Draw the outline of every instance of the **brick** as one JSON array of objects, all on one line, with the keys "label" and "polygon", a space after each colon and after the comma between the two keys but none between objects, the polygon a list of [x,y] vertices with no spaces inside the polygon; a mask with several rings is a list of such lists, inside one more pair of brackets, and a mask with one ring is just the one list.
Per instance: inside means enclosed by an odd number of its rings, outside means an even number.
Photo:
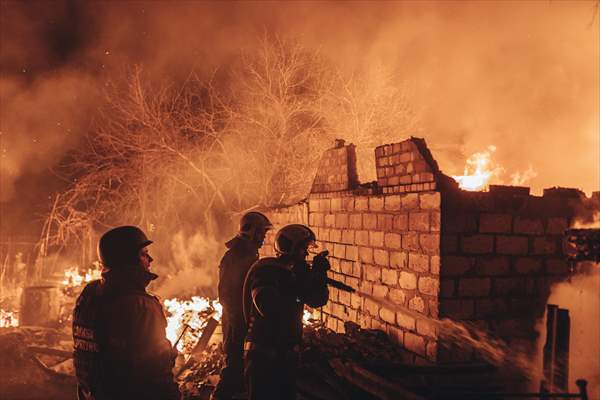
[{"label": "brick", "polygon": [[332,228],[335,227],[335,215],[333,214],[326,214],[324,218],[324,226]]},{"label": "brick", "polygon": [[536,218],[516,217],[514,224],[514,233],[533,234],[543,234],[544,231],[542,221]]},{"label": "brick", "polygon": [[464,214],[451,210],[445,212],[443,217],[444,223],[445,232],[454,233],[465,233],[476,232],[477,225],[476,223],[477,219],[475,215],[469,214]]},{"label": "brick", "polygon": [[429,342],[428,342],[426,347],[427,359],[435,363],[437,360],[438,350],[438,346],[437,342],[433,341]]},{"label": "brick", "polygon": [[382,268],[382,282],[387,285],[391,286],[395,286],[397,284],[398,280],[398,271],[393,269],[386,268]]},{"label": "brick", "polygon": [[428,210],[435,210],[440,209],[441,197],[440,193],[423,193],[419,195],[419,204],[421,209]]},{"label": "brick", "polygon": [[354,244],[355,238],[355,231],[353,230],[344,229],[342,232],[342,235],[341,242],[345,244]]},{"label": "brick", "polygon": [[398,214],[400,215],[395,215],[393,218],[393,230],[398,231],[407,231],[408,229],[408,214]]},{"label": "brick", "polygon": [[385,233],[384,237],[384,241],[385,247],[393,249],[400,249],[401,247],[401,235],[396,233]]},{"label": "brick", "polygon": [[331,199],[321,199],[320,202],[320,207],[319,207],[322,212],[329,212],[331,209]]},{"label": "brick", "polygon": [[389,292],[389,288],[387,286],[379,284],[374,284],[373,287],[373,296],[380,298],[385,298]]},{"label": "brick", "polygon": [[492,318],[501,315],[505,314],[508,310],[507,304],[504,299],[481,299],[475,301],[475,316],[478,318]]},{"label": "brick", "polygon": [[474,301],[470,300],[446,299],[441,304],[441,316],[448,317],[456,319],[469,319],[474,317]]},{"label": "brick", "polygon": [[355,234],[355,242],[358,246],[359,245],[365,246],[369,244],[369,232],[365,230],[361,230],[363,231],[356,231]]},{"label": "brick", "polygon": [[398,326],[408,330],[413,330],[413,332],[416,328],[416,319],[407,313],[400,311],[399,310],[396,314],[396,318]]},{"label": "brick", "polygon": [[443,234],[440,239],[440,247],[442,254],[452,254],[458,252],[458,236],[455,235]]},{"label": "brick", "polygon": [[528,238],[519,236],[497,236],[496,245],[496,249],[497,253],[501,254],[512,255],[522,255],[527,254],[528,250]]},{"label": "brick", "polygon": [[390,252],[390,267],[400,269],[407,267],[408,263],[408,258],[407,253],[401,252]]},{"label": "brick", "polygon": [[393,228],[393,215],[389,214],[378,214],[377,217],[377,228],[378,230],[387,231],[391,231]]},{"label": "brick", "polygon": [[546,261],[546,272],[553,275],[561,275],[569,273],[570,269],[569,265],[566,261],[558,259],[551,259]]},{"label": "brick", "polygon": [[358,230],[362,229],[362,214],[351,214],[349,217],[349,227],[352,229]]},{"label": "brick", "polygon": [[365,263],[373,263],[373,249],[368,247],[359,247],[359,260]]},{"label": "brick", "polygon": [[428,316],[434,319],[438,319],[439,317],[439,303],[438,298],[433,298],[435,299],[429,299],[427,303],[428,305]]},{"label": "brick", "polygon": [[324,226],[324,214],[320,213],[310,213],[309,216],[309,225],[319,227]]},{"label": "brick", "polygon": [[342,231],[338,229],[330,229],[329,232],[330,232],[329,236],[329,240],[333,242],[338,242],[339,244],[342,240]]},{"label": "brick", "polygon": [[[416,210],[420,209],[419,208],[419,195],[416,193],[409,193],[401,197],[401,209],[405,211]],[[411,183],[410,181],[406,183]]]},{"label": "brick", "polygon": [[408,268],[414,271],[419,272],[429,272],[429,256],[417,253],[409,253],[408,258]]},{"label": "brick", "polygon": [[414,353],[424,356],[426,355],[426,345],[425,341],[421,336],[414,334],[410,332],[406,332],[404,336],[404,347],[408,350]]},{"label": "brick", "polygon": [[440,292],[439,296],[442,297],[453,297],[455,294],[455,280],[453,279],[442,279],[440,285]]},{"label": "brick", "polygon": [[349,260],[356,261],[358,261],[358,247],[356,246],[351,245],[347,245],[345,249],[345,258]]},{"label": "brick", "polygon": [[477,259],[477,271],[478,275],[489,276],[505,275],[509,273],[510,269],[510,261],[508,257],[498,256],[493,256],[489,257],[481,257]]},{"label": "brick", "polygon": [[359,295],[355,293],[351,293],[351,307],[355,309],[358,309],[362,307],[362,297]]},{"label": "brick", "polygon": [[434,296],[438,295],[439,289],[439,280],[427,277],[420,277],[418,280],[418,289],[422,294]]},{"label": "brick", "polygon": [[395,324],[396,322],[396,317],[395,312],[391,310],[384,307],[380,309],[380,312],[379,317],[385,322],[391,324]]},{"label": "brick", "polygon": [[409,302],[409,309],[417,311],[421,313],[425,313],[425,304],[424,300],[420,297],[418,296],[414,296]]},{"label": "brick", "polygon": [[518,258],[515,262],[514,266],[515,270],[518,274],[527,274],[536,273],[542,270],[542,263],[540,259],[532,258]]},{"label": "brick", "polygon": [[469,272],[473,267],[473,259],[465,257],[459,256],[446,256],[444,258],[441,273],[441,275],[446,276],[461,276]]},{"label": "brick", "polygon": [[415,274],[408,272],[402,271],[401,270],[400,275],[398,282],[399,286],[403,289],[413,290],[416,289],[417,285],[417,278]]},{"label": "brick", "polygon": [[568,225],[568,220],[565,218],[549,218],[547,224],[546,233],[548,234],[563,235],[566,229],[568,229],[569,223]]},{"label": "brick", "polygon": [[432,211],[434,212],[430,212],[430,231],[433,232],[440,232],[441,230],[441,213],[438,211]]},{"label": "brick", "polygon": [[317,236],[319,240],[324,241],[329,241],[330,229],[326,228],[319,228],[318,230],[318,234]]},{"label": "brick", "polygon": [[379,282],[381,279],[381,267],[376,266],[372,265],[365,265],[364,268],[366,274],[366,278],[368,281],[375,282]]},{"label": "brick", "polygon": [[368,209],[368,197],[360,196],[359,197],[355,197],[355,201],[354,204],[355,210],[360,211],[367,211]]},{"label": "brick", "polygon": [[440,237],[438,233],[434,234],[419,234],[419,240],[420,248],[427,254],[435,255],[440,253]]},{"label": "brick", "polygon": [[507,214],[481,214],[480,218],[479,231],[483,233],[510,233],[512,226],[512,216]]},{"label": "brick", "polygon": [[312,212],[316,212],[320,211],[320,206],[319,208],[320,203],[320,199],[309,199],[309,210]]},{"label": "brick", "polygon": [[342,208],[347,211],[353,211],[354,209],[354,198],[350,196],[348,196],[342,198]]},{"label": "brick", "polygon": [[496,295],[516,295],[525,293],[525,281],[521,278],[495,278],[494,281],[494,290]]},{"label": "brick", "polygon": [[463,252],[471,254],[484,254],[493,252],[493,236],[475,234],[477,235],[466,235],[461,238],[461,247]]},{"label": "brick", "polygon": [[430,273],[434,275],[439,275],[440,273],[441,257],[436,255],[434,255],[430,257]]},{"label": "brick", "polygon": [[396,304],[403,305],[405,304],[406,300],[406,295],[403,290],[399,289],[391,288],[389,294],[389,299]]},{"label": "brick", "polygon": [[341,260],[340,263],[340,269],[343,274],[348,275],[352,275],[353,273],[353,263],[349,261],[345,260]]},{"label": "brick", "polygon": [[436,324],[431,321],[424,319],[418,319],[416,322],[416,327],[417,333],[424,336],[433,337],[437,337]]},{"label": "brick", "polygon": [[364,300],[364,311],[371,315],[372,316],[379,316],[379,311],[380,307],[379,303],[376,302],[368,298]]},{"label": "brick", "polygon": [[[373,283],[365,279],[364,279],[359,282],[360,287],[359,288],[360,292],[373,295],[372,294],[373,292]],[[366,272],[366,267],[365,270]]]},{"label": "brick", "polygon": [[345,246],[342,244],[335,243],[334,245],[334,249],[333,253],[334,257],[339,258],[345,258]]},{"label": "brick", "polygon": [[377,215],[375,214],[364,213],[362,216],[363,224],[363,228],[367,230],[372,230],[377,229]]},{"label": "brick", "polygon": [[351,293],[344,291],[339,291],[338,297],[341,304],[342,304],[349,307],[350,305],[351,307]]},{"label": "brick", "polygon": [[369,244],[374,247],[383,247],[384,243],[384,233],[379,231],[370,231],[369,234]]},{"label": "brick", "polygon": [[331,211],[341,211],[342,209],[342,203],[341,198],[337,197],[339,198],[332,198],[331,200],[330,207]]},{"label": "brick", "polygon": [[341,263],[339,259],[332,257],[328,260],[330,261],[331,270],[337,272],[341,271]]},{"label": "brick", "polygon": [[409,215],[409,229],[412,231],[425,232],[429,232],[429,212],[410,212]]},{"label": "brick", "polygon": [[384,207],[386,210],[397,211],[395,210],[400,210],[401,206],[401,199],[400,195],[392,195],[390,196],[386,196],[385,198],[385,202]]},{"label": "brick", "polygon": [[369,197],[369,210],[372,211],[379,211],[383,210],[384,203],[384,199],[385,198],[377,196],[379,197]]},{"label": "brick", "polygon": [[337,213],[339,214],[335,214],[335,227],[338,228],[348,228],[348,214],[342,213]]},{"label": "brick", "polygon": [[459,296],[472,297],[480,297],[489,295],[491,287],[491,278],[463,278],[459,280],[458,290]]},{"label": "brick", "polygon": [[536,237],[533,242],[533,254],[540,255],[548,255],[555,254],[557,250],[556,239],[549,237]]},{"label": "brick", "polygon": [[417,233],[409,232],[410,233],[403,234],[402,237],[402,249],[412,251],[420,251],[419,240],[418,234]]},{"label": "brick", "polygon": [[388,251],[380,249],[375,249],[374,252],[374,258],[375,264],[381,265],[384,266],[389,266],[389,255]]}]

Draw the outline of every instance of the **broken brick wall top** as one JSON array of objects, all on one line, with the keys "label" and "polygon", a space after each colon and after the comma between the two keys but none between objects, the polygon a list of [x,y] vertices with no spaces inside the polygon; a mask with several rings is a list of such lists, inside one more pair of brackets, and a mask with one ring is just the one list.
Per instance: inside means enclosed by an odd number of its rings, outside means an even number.
[{"label": "broken brick wall top", "polygon": [[[361,185],[356,178],[356,162],[354,146],[339,142],[324,153],[312,190],[303,203],[267,211],[277,228],[289,223],[305,223],[315,231],[321,246],[329,250],[332,267],[329,276],[355,288],[357,292],[352,294],[331,288],[330,302],[317,312],[329,328],[342,331],[344,321],[355,321],[363,327],[382,329],[412,352],[412,362],[437,361],[454,358],[440,346],[433,320],[445,316],[479,323],[499,333],[517,336],[513,331],[520,329],[525,337],[530,337],[536,317],[545,305],[550,284],[565,277],[569,270],[562,252],[562,234],[587,200],[571,189],[548,189],[543,197],[530,196],[528,188],[494,187],[488,192],[466,192],[459,189],[456,182],[442,173],[423,140],[412,138],[403,142],[379,146],[375,151],[378,181]],[[273,230],[267,239],[263,254],[272,253]]]}]

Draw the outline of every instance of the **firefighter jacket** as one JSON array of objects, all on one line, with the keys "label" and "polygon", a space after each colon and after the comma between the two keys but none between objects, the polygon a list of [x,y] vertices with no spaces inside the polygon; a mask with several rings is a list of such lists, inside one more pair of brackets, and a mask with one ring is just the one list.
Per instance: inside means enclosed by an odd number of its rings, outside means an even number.
[{"label": "firefighter jacket", "polygon": [[328,300],[327,276],[324,270],[314,271],[305,261],[293,263],[283,257],[276,258],[264,258],[256,262],[249,271],[244,284],[244,312],[248,328],[246,340],[255,343],[270,346],[281,349],[291,348],[301,343],[302,335],[302,317],[305,304],[313,308],[320,307],[326,304]]},{"label": "firefighter jacket", "polygon": [[146,292],[145,288],[151,280],[156,279],[156,275],[141,269],[128,268],[104,272],[102,279],[88,284],[77,299],[73,317],[74,361],[78,383],[79,399],[94,400],[138,399],[176,400],[180,398],[178,386],[173,380],[172,370],[176,353],[166,338],[166,320],[159,300]]},{"label": "firefighter jacket", "polygon": [[218,290],[219,300],[224,308],[224,312],[229,314],[228,316],[231,321],[240,321],[243,325],[243,305],[242,296],[245,277],[252,264],[258,260],[258,246],[250,240],[243,237],[237,236],[226,243],[228,249],[221,260],[219,267],[219,279]]}]

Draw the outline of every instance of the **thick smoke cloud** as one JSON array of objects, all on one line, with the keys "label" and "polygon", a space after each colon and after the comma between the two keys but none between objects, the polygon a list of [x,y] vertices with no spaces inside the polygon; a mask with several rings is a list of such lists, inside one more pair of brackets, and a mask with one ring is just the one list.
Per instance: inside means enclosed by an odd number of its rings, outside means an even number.
[{"label": "thick smoke cloud", "polygon": [[[497,145],[496,159],[508,172],[523,171],[531,165],[539,175],[529,183],[535,191],[554,185],[583,188],[588,193],[599,188],[600,138],[599,17],[594,15],[595,2],[486,2],[310,3],[109,2],[2,2],[0,71],[1,129],[1,201],[13,208],[24,177],[48,172],[89,128],[106,82],[123,76],[134,64],[141,64],[152,76],[185,79],[192,69],[209,74],[229,64],[242,51],[251,51],[256,39],[266,32],[300,40],[306,46],[320,51],[346,74],[368,74],[374,67],[388,70],[398,85],[408,84],[413,106],[422,112],[419,134],[425,136],[445,173],[460,174],[467,156],[492,144]],[[36,197],[47,203],[47,192]],[[415,132],[402,132],[406,137]]]}]

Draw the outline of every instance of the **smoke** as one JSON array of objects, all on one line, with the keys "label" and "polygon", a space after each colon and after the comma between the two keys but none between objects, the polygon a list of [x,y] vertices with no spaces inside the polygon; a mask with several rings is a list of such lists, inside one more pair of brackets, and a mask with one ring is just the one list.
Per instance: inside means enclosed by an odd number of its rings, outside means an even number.
[{"label": "smoke", "polygon": [[[575,380],[585,378],[588,382],[588,390],[589,398],[600,398],[600,335],[598,331],[598,322],[600,318],[600,264],[586,263],[581,263],[577,266],[582,273],[572,277],[570,281],[560,283],[552,287],[548,303],[569,311],[570,320],[569,361],[569,387],[570,391],[576,391]],[[542,363],[543,346],[546,341],[546,323],[545,318],[537,325],[540,333],[540,339],[538,343],[538,364]]]},{"label": "smoke", "polygon": [[[234,63],[240,52],[251,52],[264,31],[283,37],[291,37],[326,56],[345,76],[368,77],[368,87],[377,87],[377,68],[390,72],[392,86],[407,87],[408,102],[420,112],[420,126],[386,133],[390,141],[417,133],[425,137],[445,173],[459,175],[468,156],[490,145],[497,145],[496,159],[508,171],[535,170],[538,176],[527,175],[534,192],[550,186],[579,187],[588,193],[599,188],[600,175],[599,22],[594,16],[594,2],[433,2],[331,3],[296,2],[281,4],[245,2],[239,3],[185,2],[174,4],[159,2],[63,2],[2,2],[0,71],[1,129],[0,200],[14,208],[29,206],[18,199],[30,176],[48,176],[48,169],[58,165],[67,151],[77,146],[90,124],[107,81],[117,80],[131,67],[140,63],[151,76],[185,80],[192,70],[201,74],[214,74]],[[55,188],[44,187],[30,201],[39,201],[47,208],[47,192]]]}]

